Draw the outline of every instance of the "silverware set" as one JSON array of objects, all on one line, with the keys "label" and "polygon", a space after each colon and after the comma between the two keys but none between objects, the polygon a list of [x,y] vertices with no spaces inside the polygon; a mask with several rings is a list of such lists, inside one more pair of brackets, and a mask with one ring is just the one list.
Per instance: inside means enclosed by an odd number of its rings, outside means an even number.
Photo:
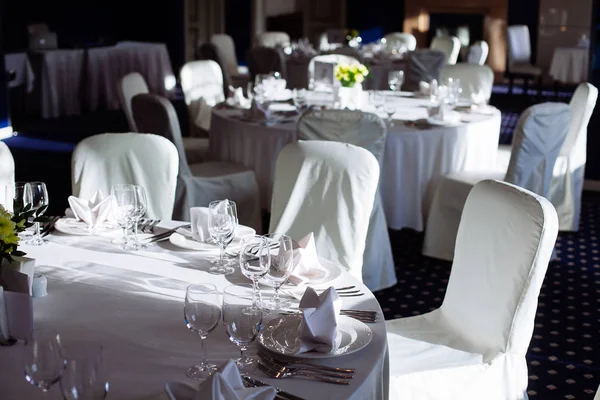
[{"label": "silverware set", "polygon": [[54,231],[56,222],[62,217],[58,216],[54,216],[56,217],[51,217],[51,220],[45,223],[41,226],[41,238],[45,237]]},{"label": "silverware set", "polygon": [[145,244],[152,243],[168,239],[171,235],[179,229],[181,228],[185,229],[189,229],[191,226],[191,224],[188,224],[180,226],[177,227],[155,235],[149,238],[144,241]]},{"label": "silverware set", "polygon": [[272,386],[259,380],[246,375],[242,375],[244,382],[244,387],[260,387],[269,386],[273,387],[276,391],[276,395],[275,399],[278,400],[305,400],[305,399],[282,390],[277,387]]},{"label": "silverware set", "polygon": [[154,227],[159,224],[162,220],[156,220],[144,218],[141,218],[138,224],[138,231],[143,232],[141,233],[149,234],[153,233]]},{"label": "silverware set", "polygon": [[[364,323],[373,323],[377,322],[378,318],[378,314],[376,311],[364,310],[355,310],[343,309],[340,311],[340,315],[351,317]],[[279,314],[282,315],[300,315],[302,312],[299,310],[288,310],[286,311],[280,311]]]},{"label": "silverware set", "polygon": [[335,289],[339,297],[359,297],[365,295],[362,291],[358,289],[354,286],[346,286],[348,287],[336,288]]}]

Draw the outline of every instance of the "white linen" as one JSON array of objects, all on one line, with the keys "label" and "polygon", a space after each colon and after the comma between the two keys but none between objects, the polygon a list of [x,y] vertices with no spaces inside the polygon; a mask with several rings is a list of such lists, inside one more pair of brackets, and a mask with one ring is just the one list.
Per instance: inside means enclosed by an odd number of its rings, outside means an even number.
[{"label": "white linen", "polygon": [[225,100],[223,89],[223,77],[220,65],[212,60],[201,60],[186,63],[182,68],[180,74],[181,85],[188,111],[191,126],[196,126],[206,131],[210,130],[211,109],[217,104]]},{"label": "white linen", "polygon": [[485,65],[489,52],[489,44],[485,41],[477,41],[468,48],[467,58],[466,62],[470,64]]},{"label": "white linen", "polygon": [[68,201],[74,218],[81,221],[85,222],[90,228],[94,228],[107,221],[113,221],[115,220],[113,212],[115,204],[115,199],[113,195],[104,196],[101,190],[97,190],[90,198],[82,198],[74,196],[69,196]]},{"label": "white linen", "polygon": [[[48,296],[34,301],[35,326],[57,329],[64,340],[81,339],[98,342],[103,345],[110,386],[110,398],[116,400],[147,399],[163,392],[165,382],[184,379],[186,369],[197,362],[200,355],[200,338],[186,328],[182,317],[185,289],[188,284],[202,282],[215,284],[219,290],[232,283],[250,283],[239,272],[228,277],[209,274],[210,260],[200,252],[184,251],[166,241],[137,253],[124,252],[111,242],[112,238],[67,236],[59,233],[47,237],[50,243],[38,247],[25,245],[22,249],[37,261],[37,270],[48,278]],[[384,399],[387,395],[387,366],[385,323],[369,324],[374,337],[366,348],[354,354],[343,357],[343,365],[357,370],[351,385],[343,386],[297,379],[275,380],[257,372],[256,378],[304,398],[307,390],[318,394],[317,398],[340,400]],[[22,346],[3,347],[0,353],[0,384],[2,395],[8,399],[31,399],[39,397],[39,389],[24,380],[22,366]],[[209,360],[217,364],[239,356],[239,349],[229,341],[223,328],[219,325],[206,339]],[[341,277],[329,283],[336,287],[353,285],[365,293],[363,297],[343,298],[343,308],[371,309],[383,313],[372,293],[348,273],[342,272]],[[180,222],[163,221],[155,230],[167,229],[179,226]],[[341,357],[318,361],[324,365],[334,366],[340,363]]]},{"label": "white linen", "polygon": [[118,134],[102,134],[89,137],[81,141],[76,147],[73,153],[72,171],[72,181],[73,195],[82,198],[90,198],[96,191],[100,190],[104,193],[110,193],[112,185],[126,183],[141,185],[145,189],[148,202],[146,216],[153,219],[169,219],[172,214],[175,195],[178,159],[176,147],[165,138],[153,134],[120,133]]},{"label": "white linen", "polygon": [[194,239],[200,241],[205,241],[210,238],[210,234],[208,230],[209,211],[208,207],[191,207],[190,210],[191,232]]},{"label": "white linen", "polygon": [[271,387],[267,387],[245,388],[238,368],[233,360],[229,360],[221,366],[209,377],[201,383],[194,397],[194,400],[272,400],[276,394],[275,388]]},{"label": "white linen", "polygon": [[319,295],[312,287],[307,287],[305,292],[300,301],[299,307],[302,312],[302,318],[298,330],[298,336],[295,344],[297,348],[296,354],[312,351],[327,353],[337,349],[341,340],[337,333],[337,326],[342,303],[341,299],[333,287],[330,287]]},{"label": "white linen", "polygon": [[[10,150],[8,146],[2,141],[0,141],[0,189],[6,185],[13,184],[15,181],[15,166],[14,159]],[[0,193],[2,196],[0,199],[0,204],[4,204],[4,193]],[[9,208],[12,209],[12,203]]]},{"label": "white linen", "polygon": [[387,321],[390,358],[390,398],[418,400],[433,399],[481,399],[484,392],[486,400],[524,399],[528,381],[527,366],[525,357],[532,335],[538,297],[557,236],[558,224],[556,213],[547,199],[510,184],[489,180],[478,183],[470,193],[464,208],[457,237],[456,254],[444,301],[440,308],[424,315]]},{"label": "white linen", "polygon": [[395,46],[404,45],[408,51],[412,51],[416,50],[417,45],[417,41],[414,35],[409,33],[397,32],[393,32],[385,35],[386,43],[387,46]]},{"label": "white linen", "polygon": [[492,70],[489,66],[463,63],[459,63],[454,65],[447,65],[440,70],[439,78],[442,83],[449,78],[456,80],[460,80],[460,86],[462,90],[461,100],[471,101],[473,94],[478,94],[487,102],[491,97],[494,79],[494,74]]},{"label": "white linen", "polygon": [[437,50],[443,52],[446,56],[446,60],[447,64],[451,65],[456,64],[460,52],[461,46],[461,42],[457,37],[453,36],[437,36],[432,39],[430,46],[430,50]]},{"label": "white linen", "polygon": [[255,45],[274,48],[280,46],[290,45],[290,37],[287,33],[283,32],[275,31],[269,31],[258,34],[255,39]]},{"label": "white linen", "polygon": [[588,80],[589,54],[589,49],[582,47],[557,47],[554,51],[549,71],[549,75],[556,81],[568,84],[577,84]]},{"label": "white linen", "polygon": [[118,94],[121,108],[125,114],[131,132],[139,132],[134,120],[131,103],[133,98],[138,94],[145,93],[149,93],[149,89],[143,76],[137,72],[132,72],[120,78],[118,82]]},{"label": "white linen", "polygon": [[280,153],[277,160],[275,181],[271,209],[270,232],[284,232],[294,239],[301,238],[314,231],[317,251],[320,256],[341,266],[362,282],[363,257],[369,221],[376,194],[379,177],[379,168],[376,158],[368,151],[354,145],[313,140],[301,141],[287,145]]},{"label": "white linen", "polygon": [[308,283],[316,277],[322,276],[325,269],[321,266],[317,252],[313,234],[312,232],[297,241],[298,246],[299,247],[293,250],[293,258],[295,265],[293,272],[288,279],[291,282],[297,285]]},{"label": "white linen", "polygon": [[34,87],[35,76],[30,62],[26,52],[20,53],[9,53],[4,55],[5,65],[5,70],[7,71],[11,70],[15,71],[15,79],[7,83],[9,88],[15,87],[24,86],[28,93],[32,91]]}]

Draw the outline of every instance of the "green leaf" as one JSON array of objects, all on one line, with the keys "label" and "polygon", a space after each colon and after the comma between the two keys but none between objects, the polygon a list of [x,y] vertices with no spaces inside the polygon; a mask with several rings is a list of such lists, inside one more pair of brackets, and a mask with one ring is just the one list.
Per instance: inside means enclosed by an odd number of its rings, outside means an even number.
[{"label": "green leaf", "polygon": [[26,255],[26,253],[22,251],[16,250],[14,250],[11,254],[12,256],[16,256],[21,257]]}]

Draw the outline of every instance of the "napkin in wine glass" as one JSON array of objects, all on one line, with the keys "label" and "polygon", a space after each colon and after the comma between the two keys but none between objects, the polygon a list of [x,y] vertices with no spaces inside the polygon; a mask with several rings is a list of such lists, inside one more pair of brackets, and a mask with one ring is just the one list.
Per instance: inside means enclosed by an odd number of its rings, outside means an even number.
[{"label": "napkin in wine glass", "polygon": [[318,257],[313,233],[312,232],[297,242],[298,246],[294,251],[293,258],[296,265],[292,274],[288,279],[292,284],[299,285],[306,283],[324,276],[326,274],[326,270],[321,264]]},{"label": "napkin in wine glass", "polygon": [[313,288],[308,287],[300,302],[299,308],[303,311],[301,323],[298,328],[298,336],[295,343],[297,348],[296,354],[313,351],[328,353],[338,348],[341,340],[341,336],[337,335],[337,328],[339,315],[341,310],[342,302],[335,289],[331,287],[319,295],[316,292]]},{"label": "napkin in wine glass", "polygon": [[209,211],[208,207],[192,207],[190,209],[191,231],[191,235],[194,240],[201,242],[205,242],[210,239],[210,235],[208,229]]},{"label": "napkin in wine glass", "polygon": [[85,199],[73,196],[69,196],[68,200],[70,207],[70,212],[66,212],[67,215],[72,214],[73,218],[85,222],[90,228],[94,228],[107,221],[111,222],[115,221],[113,211],[116,203],[113,195],[104,196],[100,190],[97,190],[90,199]]}]

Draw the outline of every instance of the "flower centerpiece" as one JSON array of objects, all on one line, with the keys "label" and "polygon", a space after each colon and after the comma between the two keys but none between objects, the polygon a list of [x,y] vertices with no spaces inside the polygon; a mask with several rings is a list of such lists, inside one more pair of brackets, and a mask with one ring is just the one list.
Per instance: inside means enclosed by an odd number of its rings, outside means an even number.
[{"label": "flower centerpiece", "polygon": [[[35,221],[46,222],[48,218],[40,216],[33,218],[36,211],[31,209],[31,205],[24,205],[23,202],[14,200],[13,210],[12,214],[0,204],[0,265],[4,259],[9,263],[14,261],[13,257],[23,257],[26,253],[17,249],[20,241],[18,234],[31,227]],[[41,207],[39,211],[43,211]]]},{"label": "flower centerpiece", "polygon": [[358,109],[361,107],[363,94],[362,87],[362,83],[369,74],[368,68],[362,64],[338,64],[334,71],[336,80],[340,83],[340,87],[337,88],[337,98],[340,104],[340,108]]}]

